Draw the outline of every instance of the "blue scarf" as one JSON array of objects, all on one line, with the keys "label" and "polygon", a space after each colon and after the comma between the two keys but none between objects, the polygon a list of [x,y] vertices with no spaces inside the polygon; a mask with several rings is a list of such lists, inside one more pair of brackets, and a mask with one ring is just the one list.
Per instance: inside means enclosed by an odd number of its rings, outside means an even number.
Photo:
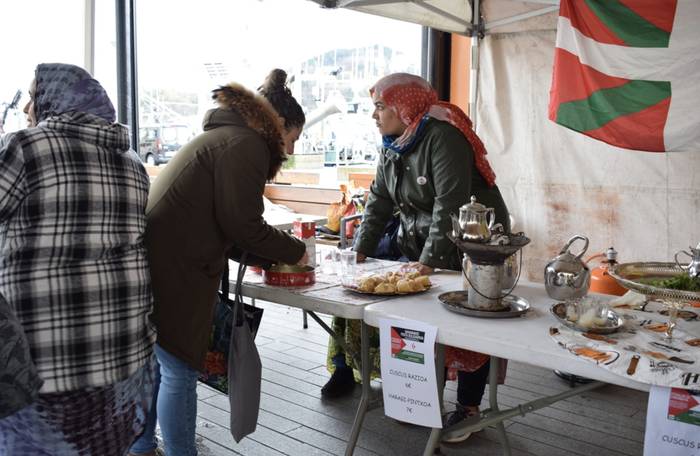
[{"label": "blue scarf", "polygon": [[413,136],[410,141],[402,146],[397,146],[395,143],[399,136],[397,135],[386,135],[382,137],[383,143],[383,147],[401,155],[412,148],[419,138],[426,122],[430,118],[426,114],[420,121]]}]

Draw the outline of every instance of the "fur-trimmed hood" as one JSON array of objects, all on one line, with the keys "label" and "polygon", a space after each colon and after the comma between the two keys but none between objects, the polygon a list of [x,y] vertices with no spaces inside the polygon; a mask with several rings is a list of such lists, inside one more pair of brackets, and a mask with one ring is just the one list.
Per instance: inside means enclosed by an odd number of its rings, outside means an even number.
[{"label": "fur-trimmed hood", "polygon": [[237,83],[231,83],[213,91],[213,98],[218,104],[220,108],[211,110],[205,115],[203,126],[205,131],[225,125],[245,125],[260,135],[268,147],[270,155],[270,168],[267,179],[272,179],[277,173],[283,162],[287,159],[282,136],[283,126],[278,115],[270,103],[263,97],[254,93]]}]

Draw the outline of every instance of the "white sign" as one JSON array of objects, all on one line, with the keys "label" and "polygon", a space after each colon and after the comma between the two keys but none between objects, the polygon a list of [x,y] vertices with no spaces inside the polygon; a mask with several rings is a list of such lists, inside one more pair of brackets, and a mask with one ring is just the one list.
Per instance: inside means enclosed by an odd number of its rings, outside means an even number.
[{"label": "white sign", "polygon": [[687,390],[683,389],[652,386],[649,397],[644,448],[644,456],[700,456],[700,391]]},{"label": "white sign", "polygon": [[398,420],[429,427],[442,428],[442,422],[437,389],[434,351],[437,328],[418,321],[402,320],[380,319],[380,343],[382,384],[385,414]]}]

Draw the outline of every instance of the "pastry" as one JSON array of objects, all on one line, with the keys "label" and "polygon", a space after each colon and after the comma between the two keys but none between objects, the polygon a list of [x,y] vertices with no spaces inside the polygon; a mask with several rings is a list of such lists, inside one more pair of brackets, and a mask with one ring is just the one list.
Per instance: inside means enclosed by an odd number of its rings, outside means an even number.
[{"label": "pastry", "polygon": [[402,280],[398,280],[396,284],[396,288],[399,293],[409,293],[413,291],[414,291],[411,283],[412,281],[411,280],[401,279]]},{"label": "pastry", "polygon": [[396,287],[393,283],[387,282],[382,282],[377,285],[374,290],[375,293],[384,294],[389,294],[396,293]]}]

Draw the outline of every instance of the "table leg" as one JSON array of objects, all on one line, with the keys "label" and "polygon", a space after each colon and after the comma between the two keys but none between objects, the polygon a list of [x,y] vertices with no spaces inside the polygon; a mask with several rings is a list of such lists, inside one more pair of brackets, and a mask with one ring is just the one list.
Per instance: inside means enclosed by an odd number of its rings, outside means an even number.
[{"label": "table leg", "polygon": [[361,323],[361,363],[362,385],[362,395],[357,410],[350,436],[347,443],[345,456],[352,456],[361,430],[362,424],[368,408],[370,393],[371,393],[370,382],[371,371],[372,367],[370,362],[369,343],[369,327],[363,320]]},{"label": "table leg", "polygon": [[[441,344],[436,344],[436,354],[435,359],[436,377],[438,392],[438,399],[440,406],[441,414],[442,416],[445,381],[445,375],[444,346]],[[442,428],[433,428],[430,435],[424,451],[423,456],[431,456],[435,453],[435,449],[439,448],[439,445],[442,432]]]},{"label": "table leg", "polygon": [[[489,403],[491,412],[498,414],[499,410],[497,394],[500,358],[491,355],[490,361],[489,374]],[[511,447],[502,421],[498,421],[495,425],[499,440],[503,448],[503,454],[506,456],[511,456]]]},{"label": "table leg", "polygon": [[[361,359],[359,355],[355,351],[350,349],[345,340],[341,337],[319,317],[312,311],[306,311],[306,313],[312,317],[335,341],[344,351],[346,353],[350,355],[358,366],[362,366],[363,364]],[[369,336],[367,336],[367,340],[369,340]],[[368,343],[368,349],[369,351],[369,341]]]}]

